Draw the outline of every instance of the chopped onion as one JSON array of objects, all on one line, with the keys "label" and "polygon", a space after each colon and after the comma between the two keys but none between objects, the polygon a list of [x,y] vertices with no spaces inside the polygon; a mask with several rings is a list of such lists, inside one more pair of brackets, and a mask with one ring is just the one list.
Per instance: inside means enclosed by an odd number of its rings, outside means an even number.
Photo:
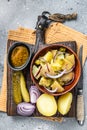
[{"label": "chopped onion", "polygon": [[51,75],[47,73],[46,74],[47,77],[54,79],[59,78],[65,74],[69,73],[73,70],[75,66],[74,66],[69,70],[67,71],[66,69],[61,72],[57,75]]},{"label": "chopped onion", "polygon": [[33,114],[35,109],[35,106],[34,105],[30,103],[22,102],[23,103],[19,103],[17,106],[17,113],[20,115],[25,116],[29,116]]},{"label": "chopped onion", "polygon": [[57,92],[58,88],[57,88],[53,90],[47,89],[49,88],[44,87],[49,93],[53,93]]},{"label": "chopped onion", "polygon": [[36,103],[37,100],[40,95],[40,93],[39,89],[35,86],[33,86],[35,85],[31,86],[29,90],[30,94],[30,99],[31,103]]},{"label": "chopped onion", "polygon": [[66,70],[63,70],[60,74],[56,75],[54,75],[54,76],[47,73],[46,74],[47,77],[54,79],[58,78],[65,74]]},{"label": "chopped onion", "polygon": [[37,72],[34,76],[37,77],[41,70],[42,66],[39,66],[39,68]]},{"label": "chopped onion", "polygon": [[65,72],[65,74],[69,73],[74,69],[75,65],[71,68],[71,69]]}]

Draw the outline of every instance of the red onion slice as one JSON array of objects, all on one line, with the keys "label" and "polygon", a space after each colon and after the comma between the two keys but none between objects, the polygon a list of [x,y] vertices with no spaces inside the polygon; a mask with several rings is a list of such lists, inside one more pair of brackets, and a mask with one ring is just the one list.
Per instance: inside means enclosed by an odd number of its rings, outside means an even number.
[{"label": "red onion slice", "polygon": [[47,77],[54,79],[58,78],[64,75],[66,71],[67,70],[63,70],[60,74],[56,75],[54,75],[54,76],[47,73],[46,74]]},{"label": "red onion slice", "polygon": [[40,95],[40,92],[38,88],[34,85],[32,85],[29,90],[30,95],[30,99],[31,103],[36,103],[37,100]]},{"label": "red onion slice", "polygon": [[65,74],[69,73],[74,69],[75,65],[71,68],[71,69],[67,71],[66,69],[61,72],[59,73],[61,74],[55,75],[51,75],[47,73],[46,74],[47,77],[50,78],[54,79],[59,78]]},{"label": "red onion slice", "polygon": [[41,70],[42,66],[41,65],[38,69],[37,73],[33,76],[37,77],[38,76]]},{"label": "red onion slice", "polygon": [[23,102],[17,105],[17,113],[20,115],[25,116],[29,116],[33,114],[35,109],[35,106],[34,105],[30,103]]},{"label": "red onion slice", "polygon": [[65,74],[69,73],[75,68],[75,64],[71,69],[65,72]]},{"label": "red onion slice", "polygon": [[44,87],[49,93],[53,93],[57,92],[58,88],[57,88],[53,90],[47,89],[49,88]]}]

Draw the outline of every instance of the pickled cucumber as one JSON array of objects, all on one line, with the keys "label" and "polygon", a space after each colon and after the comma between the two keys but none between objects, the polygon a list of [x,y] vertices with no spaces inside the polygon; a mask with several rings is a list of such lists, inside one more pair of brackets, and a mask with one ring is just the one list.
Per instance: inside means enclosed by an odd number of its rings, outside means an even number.
[{"label": "pickled cucumber", "polygon": [[28,91],[26,87],[25,78],[24,80],[24,76],[21,72],[20,79],[20,81],[21,91],[23,99],[25,102],[29,102],[30,100],[29,92]]},{"label": "pickled cucumber", "polygon": [[16,104],[18,104],[22,102],[22,98],[20,84],[20,74],[22,73],[18,72],[14,72],[12,76],[12,85],[13,95],[13,99]]}]

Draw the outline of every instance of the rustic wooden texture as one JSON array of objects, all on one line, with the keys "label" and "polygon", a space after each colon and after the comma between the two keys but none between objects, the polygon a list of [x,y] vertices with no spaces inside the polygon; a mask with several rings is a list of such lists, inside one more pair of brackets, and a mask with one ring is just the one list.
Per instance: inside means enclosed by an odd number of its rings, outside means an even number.
[{"label": "rustic wooden texture", "polygon": [[[12,75],[13,71],[10,69],[8,65],[7,66],[7,114],[11,116],[13,116],[17,115],[16,110],[16,105],[13,100],[12,85]],[[75,102],[76,94],[76,90],[75,87],[72,91],[73,95],[73,101],[70,111],[66,116],[67,117],[75,117],[75,110],[76,106]],[[35,117],[39,117],[40,119],[40,116],[43,120],[44,118],[46,119],[53,120],[55,121],[59,119],[56,119],[62,116],[58,113],[54,116],[52,117],[46,117],[42,118],[44,117],[37,111],[37,108],[36,110],[32,116]],[[24,75],[25,77],[26,83],[28,87],[32,84],[33,84],[31,80],[29,70],[29,66],[23,70]],[[74,50],[76,53],[76,42],[60,42],[57,44],[62,44],[68,46]],[[13,43],[15,41],[9,40],[8,40],[7,49],[7,53],[9,48]],[[34,48],[34,47],[35,46],[31,45],[27,44],[32,47],[32,52]]]}]

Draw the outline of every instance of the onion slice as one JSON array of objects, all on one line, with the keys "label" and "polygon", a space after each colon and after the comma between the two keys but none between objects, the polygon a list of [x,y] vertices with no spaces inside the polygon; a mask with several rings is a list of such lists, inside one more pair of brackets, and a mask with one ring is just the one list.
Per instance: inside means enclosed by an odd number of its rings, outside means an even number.
[{"label": "onion slice", "polygon": [[75,65],[71,68],[71,69],[65,72],[65,74],[69,73],[74,69]]},{"label": "onion slice", "polygon": [[17,113],[20,115],[25,116],[29,116],[33,114],[35,110],[35,106],[34,105],[30,103],[22,102],[21,104],[20,102],[17,106]]},{"label": "onion slice", "polygon": [[56,75],[54,75],[54,76],[47,73],[46,74],[47,77],[54,79],[58,78],[62,76],[66,73],[66,70],[63,70],[60,74]]},{"label": "onion slice", "polygon": [[30,94],[30,99],[31,103],[36,103],[37,100],[40,95],[40,92],[38,88],[34,85],[32,85],[29,90]]},{"label": "onion slice", "polygon": [[74,66],[69,70],[68,71],[65,69],[57,75],[51,75],[47,73],[46,74],[47,77],[50,78],[54,79],[59,78],[65,74],[69,73],[73,70],[75,66]]},{"label": "onion slice", "polygon": [[53,93],[57,92],[58,88],[57,88],[53,90],[47,89],[49,88],[44,87],[49,93]]}]

